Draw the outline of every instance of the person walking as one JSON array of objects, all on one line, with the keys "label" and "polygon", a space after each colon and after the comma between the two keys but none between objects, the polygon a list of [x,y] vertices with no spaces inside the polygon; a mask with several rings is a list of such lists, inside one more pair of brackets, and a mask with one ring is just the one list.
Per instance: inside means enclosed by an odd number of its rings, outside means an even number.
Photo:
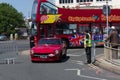
[{"label": "person walking", "polygon": [[84,46],[86,54],[87,62],[89,65],[91,62],[91,51],[92,43],[92,39],[90,34],[88,30],[85,30],[84,35],[85,33],[84,42]]},{"label": "person walking", "polygon": [[106,40],[104,41],[109,41],[111,45],[112,49],[112,57],[113,59],[117,59],[118,57],[118,49],[117,51],[119,44],[118,46],[119,42],[119,36],[118,32],[114,26],[113,27],[112,25],[111,30]]}]

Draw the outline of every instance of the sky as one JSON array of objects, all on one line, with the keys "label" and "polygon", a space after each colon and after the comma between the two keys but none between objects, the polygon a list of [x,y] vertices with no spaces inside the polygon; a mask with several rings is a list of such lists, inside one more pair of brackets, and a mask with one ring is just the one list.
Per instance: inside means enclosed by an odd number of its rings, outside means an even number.
[{"label": "sky", "polygon": [[[18,12],[22,12],[24,17],[26,17],[24,18],[30,17],[31,13],[32,5],[34,0],[0,0],[0,3],[4,3],[2,2],[7,3],[11,5],[16,9],[17,9]],[[51,2],[53,2],[53,0],[48,0]]]}]

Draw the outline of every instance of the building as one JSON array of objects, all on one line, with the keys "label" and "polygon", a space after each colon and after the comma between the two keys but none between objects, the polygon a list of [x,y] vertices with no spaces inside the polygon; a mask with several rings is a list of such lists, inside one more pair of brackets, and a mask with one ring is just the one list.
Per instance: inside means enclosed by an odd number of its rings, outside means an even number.
[{"label": "building", "polygon": [[[102,8],[104,4],[105,6],[106,4],[106,0],[54,0],[55,5],[60,6],[58,7],[71,8]],[[115,9],[120,8],[120,0],[107,0],[108,2],[108,6],[109,4],[111,8],[117,8]]]}]

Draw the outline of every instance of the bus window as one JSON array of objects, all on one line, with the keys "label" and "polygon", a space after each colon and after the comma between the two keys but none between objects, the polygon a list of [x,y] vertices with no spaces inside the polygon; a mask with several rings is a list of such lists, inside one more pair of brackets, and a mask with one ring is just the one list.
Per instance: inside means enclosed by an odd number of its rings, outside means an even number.
[{"label": "bus window", "polygon": [[48,37],[52,37],[53,35],[53,27],[49,25],[48,27],[47,25],[47,32],[48,30],[47,35]]},{"label": "bus window", "polygon": [[69,28],[68,24],[62,23],[57,23],[56,26],[56,34],[63,34],[63,31],[65,34],[65,31],[69,29],[68,26]]},{"label": "bus window", "polygon": [[50,25],[40,25],[40,38],[47,37],[53,37],[53,27]]},{"label": "bus window", "polygon": [[92,27],[92,38],[96,43],[98,45],[103,45],[103,43],[101,43],[103,40],[104,34],[104,30],[103,32],[104,28],[104,27],[99,24],[94,25],[96,24],[94,24]]},{"label": "bus window", "polygon": [[62,23],[58,23],[56,26],[56,34],[75,34],[76,33],[77,25],[75,24],[68,24]]},{"label": "bus window", "polygon": [[79,30],[78,28],[79,31],[77,31],[81,34],[84,34],[82,33],[86,30],[89,30],[90,32],[90,28],[87,26],[79,26]]},{"label": "bus window", "polygon": [[101,27],[92,27],[92,31],[94,34],[98,34],[101,33],[100,28]]},{"label": "bus window", "polygon": [[72,30],[72,34],[76,34],[77,33],[76,29],[77,31],[77,24],[69,24],[69,29]]},{"label": "bus window", "polygon": [[37,28],[36,24],[33,23],[31,26],[31,35],[37,35]]},{"label": "bus window", "polygon": [[52,4],[47,2],[43,2],[42,4],[41,2],[40,10],[40,14],[57,14],[57,7]]},{"label": "bus window", "polygon": [[115,26],[119,34],[120,34],[120,26]]},{"label": "bus window", "polygon": [[40,25],[40,38],[44,38],[45,37],[44,32],[44,26]]},{"label": "bus window", "polygon": [[47,14],[47,8],[43,5],[41,5],[40,10],[40,14]]},{"label": "bus window", "polygon": [[31,16],[32,20],[35,20],[37,11],[38,1],[39,0],[35,0],[33,4]]}]

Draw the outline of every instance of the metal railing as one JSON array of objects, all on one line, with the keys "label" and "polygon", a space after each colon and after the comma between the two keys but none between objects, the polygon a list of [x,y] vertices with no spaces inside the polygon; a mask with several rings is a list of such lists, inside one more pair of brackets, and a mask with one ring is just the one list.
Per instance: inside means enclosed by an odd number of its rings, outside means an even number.
[{"label": "metal railing", "polygon": [[14,64],[15,63],[15,59],[18,54],[18,49],[14,41],[1,41],[0,44],[0,63],[4,63],[3,64],[5,63],[10,64],[10,63]]},{"label": "metal railing", "polygon": [[113,64],[120,65],[120,44],[116,44],[118,45],[118,48],[112,48],[111,44],[112,45],[115,43],[108,43],[106,42],[104,46],[104,59],[109,62]]}]

